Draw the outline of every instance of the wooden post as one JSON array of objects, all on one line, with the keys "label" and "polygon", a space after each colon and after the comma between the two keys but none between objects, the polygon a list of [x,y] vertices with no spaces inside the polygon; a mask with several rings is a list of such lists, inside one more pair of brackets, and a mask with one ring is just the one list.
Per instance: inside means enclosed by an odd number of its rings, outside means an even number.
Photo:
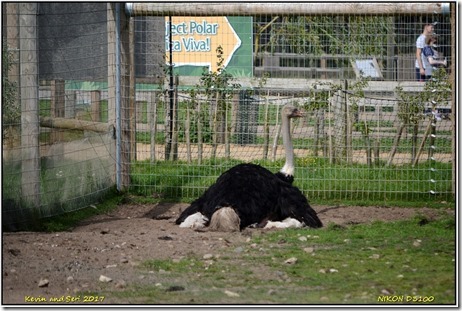
[{"label": "wooden post", "polygon": [[[120,144],[118,147],[121,150],[116,150],[116,173],[115,177],[118,190],[122,191],[126,190],[130,183],[130,166],[131,162],[130,155],[130,118],[129,114],[130,76],[129,71],[130,65],[129,48],[129,28],[131,24],[128,22],[127,18],[122,9],[119,10],[121,3],[107,3],[108,10],[107,19],[108,44],[108,122],[116,124],[116,104],[118,99],[120,102],[120,128],[116,130],[116,142],[119,138]],[[118,50],[120,53],[120,77],[120,89],[116,88],[118,71],[116,58]],[[120,20],[120,25],[116,25],[116,20]],[[120,42],[116,42],[119,35]],[[119,34],[116,33],[119,29]],[[119,47],[116,46],[120,43]]]},{"label": "wooden post", "polygon": [[[320,65],[322,69],[326,69],[327,65],[327,61],[325,57],[322,57],[320,60]],[[327,75],[325,71],[322,71],[321,75],[321,79],[326,79],[327,77]],[[315,78],[317,78],[316,76]]]},{"label": "wooden post", "polygon": [[[265,99],[265,111],[264,120],[263,133],[264,137],[263,150],[263,159],[267,159],[268,157],[269,147],[270,135],[269,114],[269,101],[268,99],[269,95],[269,91],[268,89]],[[237,97],[237,104],[239,99]]]},{"label": "wooden post", "polygon": [[40,118],[40,119],[40,126],[45,127],[62,129],[79,130],[85,130],[98,132],[103,133],[111,133],[111,126],[106,123],[87,121],[75,119],[43,117]]},{"label": "wooden post", "polygon": [[75,118],[76,114],[76,100],[77,98],[76,91],[67,91],[65,94],[65,113],[64,117],[67,118],[71,118],[71,119]]},{"label": "wooden post", "polygon": [[347,121],[348,123],[346,96],[343,92],[339,90],[334,94],[333,103],[333,110],[334,122],[333,135],[334,143],[333,145],[335,157],[333,159],[333,163],[338,163],[344,160],[347,160],[347,149],[348,145],[347,138],[348,128]]},{"label": "wooden post", "polygon": [[187,101],[185,108],[186,108],[186,117],[184,129],[184,134],[186,146],[187,163],[191,163],[192,160],[191,153],[191,110],[193,105],[192,105],[191,101]]},{"label": "wooden post", "polygon": [[[60,80],[51,80],[51,101],[50,105],[51,111],[51,117],[64,117],[65,113],[65,85],[64,80],[58,79]],[[51,143],[58,142],[63,140],[63,132],[59,129],[51,129]]]},{"label": "wooden post", "polygon": [[395,53],[395,36],[394,25],[395,25],[394,21],[394,17],[388,17],[388,24],[391,25],[390,30],[387,34],[387,59],[386,57],[387,70],[385,74],[386,79],[390,81],[394,79],[395,69],[395,63],[394,59]]},{"label": "wooden post", "polygon": [[173,120],[173,128],[172,139],[171,154],[170,159],[174,161],[178,160],[178,128],[178,121],[179,105],[178,90],[179,80],[179,76],[175,76],[174,98]]},{"label": "wooden post", "polygon": [[349,101],[348,90],[348,80],[345,80],[344,83],[345,92],[344,93],[344,100],[345,122],[345,151],[346,159],[347,163],[351,164],[353,159],[352,137],[353,135],[353,120],[351,111],[350,106],[348,102]]},{"label": "wooden post", "polygon": [[52,80],[51,83],[51,116],[54,117],[64,117],[65,107],[65,85],[64,80],[58,79],[60,80]]},{"label": "wooden post", "polygon": [[143,113],[143,109],[144,101],[138,100],[136,102],[135,100],[135,105],[133,108],[134,112],[132,112],[134,117],[132,119],[134,125],[136,122],[140,122],[142,121]]},{"label": "wooden post", "polygon": [[130,72],[131,68],[134,68],[134,64],[131,64],[130,51],[130,38],[129,34],[130,28],[133,28],[134,24],[130,22],[130,18],[128,18],[124,12],[122,4],[118,4],[121,6],[119,14],[120,20],[120,82],[121,128],[122,140],[121,149],[122,160],[121,183],[121,190],[126,190],[130,184],[130,169],[132,158],[131,147],[134,140],[135,132],[131,130],[131,119],[130,110],[131,100],[130,85],[136,81],[130,79]]},{"label": "wooden post", "polygon": [[376,114],[377,126],[376,135],[373,148],[374,148],[374,164],[379,167],[380,161],[380,147],[381,135],[380,124],[381,126],[382,111],[383,107],[377,106],[376,109]]},{"label": "wooden post", "polygon": [[157,125],[157,92],[153,91],[155,92],[151,92],[150,99],[150,101],[148,101],[148,107],[149,112],[148,116],[149,120],[151,137],[150,151],[151,157],[151,162],[157,161],[156,160],[156,145]]},{"label": "wooden post", "polygon": [[137,158],[136,139],[136,123],[142,120],[141,116],[136,115],[136,109],[141,110],[142,106],[138,106],[136,100],[136,90],[135,63],[135,34],[134,19],[129,17],[128,22],[128,47],[129,49],[128,54],[129,64],[133,64],[128,68],[129,72],[129,81],[128,79],[129,87],[129,99],[128,97],[129,105],[128,113],[129,117],[129,126],[128,133],[130,145],[130,152],[131,150],[130,158],[133,162]]},{"label": "wooden post", "polygon": [[94,90],[92,91],[91,92],[91,120],[95,122],[100,122],[100,116],[101,96],[101,92],[98,90]]},{"label": "wooden post", "polygon": [[202,107],[201,109],[202,104],[202,100],[200,98],[197,102],[196,118],[195,118],[197,122],[197,134],[198,154],[198,164],[201,165],[202,163],[203,151],[203,147],[202,136],[203,138],[202,131]]},{"label": "wooden post", "polygon": [[107,6],[107,24],[108,56],[108,74],[107,78],[108,82],[108,123],[115,125],[116,119],[116,89],[115,54],[115,19],[113,9],[114,4],[108,3]]},{"label": "wooden post", "polygon": [[[115,129],[116,123],[116,90],[115,49],[115,22],[113,8],[114,5],[108,2],[107,7],[107,38],[108,50],[107,55],[108,59],[107,64],[108,68],[107,81],[108,85],[107,89],[108,121],[107,119],[108,124],[112,125],[114,129],[114,138],[113,142],[110,147],[110,152],[112,159],[116,160],[116,139],[115,135],[119,135],[117,134]],[[114,169],[111,175],[112,182],[115,184],[117,181],[116,175],[117,175],[116,161],[114,161]]]},{"label": "wooden post", "polygon": [[21,196],[28,206],[36,208],[40,208],[40,169],[39,136],[38,78],[37,37],[38,39],[37,25],[37,3],[19,3],[19,37],[20,59],[20,78],[21,118],[21,137],[22,159],[22,191]]},{"label": "wooden post", "polygon": [[452,192],[455,200],[456,190],[456,177],[457,179],[456,170],[456,165],[457,161],[456,156],[456,139],[455,135],[456,131],[456,125],[455,121],[456,113],[455,115],[456,107],[456,85],[455,85],[456,57],[456,4],[451,2],[450,7],[450,13],[451,35],[451,61],[450,82],[452,86],[451,103],[451,129],[454,136],[452,140],[451,152],[452,154]]}]

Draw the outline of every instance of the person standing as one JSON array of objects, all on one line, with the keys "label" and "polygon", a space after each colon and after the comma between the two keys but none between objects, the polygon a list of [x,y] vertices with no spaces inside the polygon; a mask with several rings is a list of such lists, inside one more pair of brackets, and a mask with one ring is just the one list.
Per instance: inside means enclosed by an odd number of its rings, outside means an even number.
[{"label": "person standing", "polygon": [[428,36],[425,41],[426,45],[422,50],[422,57],[424,58],[423,63],[429,63],[425,67],[425,79],[428,80],[430,79],[435,68],[436,67],[442,67],[440,66],[447,67],[447,60],[445,59],[443,60],[439,59],[439,53],[435,50],[437,39],[435,36]]},{"label": "person standing", "polygon": [[422,57],[422,51],[423,49],[426,45],[425,41],[427,37],[432,35],[434,31],[434,25],[428,23],[424,25],[423,29],[423,33],[417,38],[416,43],[416,58],[415,63],[416,73],[416,77],[417,81],[425,81],[426,79],[425,74],[425,70],[426,66],[425,65],[429,66],[429,64],[425,64],[424,62],[429,62],[425,60],[427,59]]}]

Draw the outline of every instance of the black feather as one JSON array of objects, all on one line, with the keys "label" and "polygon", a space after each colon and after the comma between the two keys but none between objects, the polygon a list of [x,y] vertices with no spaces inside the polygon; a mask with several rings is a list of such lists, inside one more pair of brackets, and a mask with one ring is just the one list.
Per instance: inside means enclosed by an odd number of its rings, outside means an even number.
[{"label": "black feather", "polygon": [[180,216],[176,221],[177,225],[181,223],[190,215],[199,212],[210,219],[213,213],[218,209],[224,207],[232,207],[238,215],[241,221],[241,229],[250,225],[261,222],[265,220],[281,221],[288,217],[294,218],[308,226],[315,228],[322,227],[322,223],[317,216],[315,211],[311,207],[306,198],[299,189],[291,184],[291,180],[285,179],[283,174],[274,174],[268,170],[258,165],[252,164],[239,164],[222,174],[212,186],[205,191],[203,195],[193,202]]},{"label": "black feather", "polygon": [[294,180],[294,176],[292,175],[287,175],[281,172],[277,172],[275,175],[282,180],[287,182],[291,184],[292,184]]}]

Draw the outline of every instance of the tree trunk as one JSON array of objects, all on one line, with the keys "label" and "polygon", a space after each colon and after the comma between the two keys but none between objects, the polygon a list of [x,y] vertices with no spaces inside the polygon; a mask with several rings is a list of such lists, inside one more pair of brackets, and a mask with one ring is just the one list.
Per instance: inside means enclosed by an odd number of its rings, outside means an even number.
[{"label": "tree trunk", "polygon": [[317,109],[315,113],[315,118],[314,133],[315,139],[314,144],[314,148],[313,152],[314,156],[318,156],[318,154],[320,146],[320,119],[319,117],[320,113],[320,109]]},{"label": "tree trunk", "polygon": [[394,141],[387,164],[387,166],[390,166],[396,153],[401,137],[406,124],[402,123],[400,125],[396,135]]},{"label": "tree trunk", "polygon": [[413,160],[412,165],[413,167],[417,165],[423,149],[427,139],[431,131],[432,124],[431,123],[431,119],[429,124],[430,125],[428,125],[422,140],[418,150],[414,159]]},{"label": "tree trunk", "polygon": [[365,148],[366,154],[367,164],[368,166],[372,166],[372,149],[369,135],[368,134],[364,134],[363,136],[365,144]]},{"label": "tree trunk", "polygon": [[430,143],[428,155],[428,159],[430,160],[433,158],[435,147],[436,129],[436,123],[437,121],[435,117],[430,123],[431,130],[430,131]]},{"label": "tree trunk", "polygon": [[418,140],[418,133],[419,127],[418,122],[413,125],[412,143],[411,152],[412,152],[411,157],[411,163],[413,163],[416,157]]}]

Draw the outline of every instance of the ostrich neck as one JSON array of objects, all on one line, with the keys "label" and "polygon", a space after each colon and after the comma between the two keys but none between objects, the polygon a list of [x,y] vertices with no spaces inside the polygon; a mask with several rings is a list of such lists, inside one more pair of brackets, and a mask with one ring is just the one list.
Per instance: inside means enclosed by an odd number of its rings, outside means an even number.
[{"label": "ostrich neck", "polygon": [[287,116],[283,116],[282,119],[282,123],[281,127],[283,139],[284,148],[285,150],[286,160],[284,166],[281,170],[280,172],[286,175],[290,175],[293,176],[294,174],[294,154],[293,147],[291,139],[290,130],[290,120]]}]

